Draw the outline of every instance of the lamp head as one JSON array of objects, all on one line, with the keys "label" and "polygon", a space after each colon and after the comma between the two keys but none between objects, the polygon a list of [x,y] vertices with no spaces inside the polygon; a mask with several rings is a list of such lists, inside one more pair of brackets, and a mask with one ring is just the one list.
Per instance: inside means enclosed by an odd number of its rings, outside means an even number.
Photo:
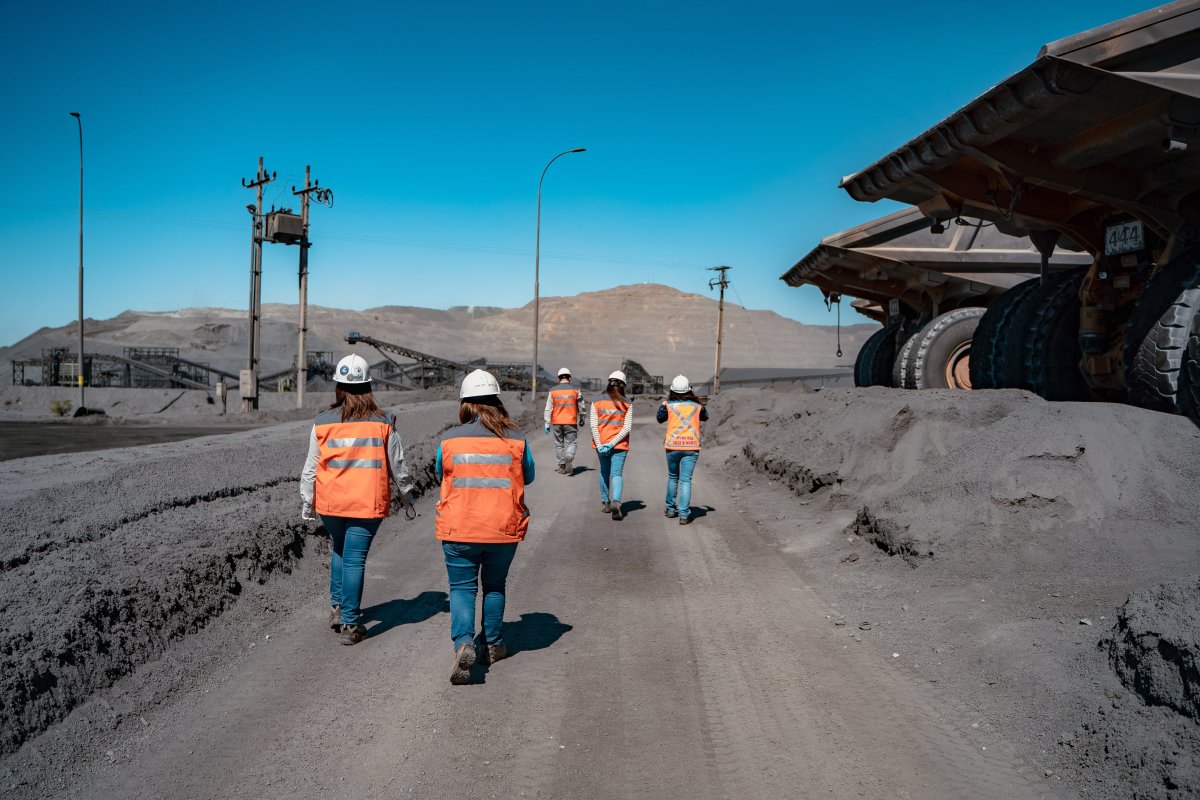
[{"label": "lamp head", "polygon": [[569,152],[573,153],[577,153],[586,152],[586,148],[576,148],[569,151]]},{"label": "lamp head", "polygon": [[78,112],[69,112],[71,116],[75,117],[76,118],[80,118],[80,113]]}]

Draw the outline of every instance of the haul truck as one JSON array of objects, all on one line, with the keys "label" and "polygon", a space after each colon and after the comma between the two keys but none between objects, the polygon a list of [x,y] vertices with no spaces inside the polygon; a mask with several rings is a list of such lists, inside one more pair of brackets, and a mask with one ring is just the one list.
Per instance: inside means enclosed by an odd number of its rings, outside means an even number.
[{"label": "haul truck", "polygon": [[[958,219],[953,229],[934,234],[927,217],[914,207],[827,237],[780,278],[791,286],[816,285],[830,300],[846,294],[860,299],[852,304],[861,313],[884,325],[862,345],[854,365],[856,386],[893,386],[899,388],[972,388],[969,371],[975,333],[986,306],[1010,289],[1040,274],[1041,256],[1028,238],[1007,235],[979,220]],[[1055,272],[1091,264],[1088,254],[1057,248],[1051,255],[1046,268]]]},{"label": "haul truck", "polygon": [[1028,236],[1047,261],[1055,244],[1079,248],[1091,258],[1084,268],[1046,271],[991,300],[974,337],[969,373],[973,387],[1023,387],[1055,400],[1111,399],[1191,416],[1200,422],[1200,338],[1196,310],[1200,301],[1200,0],[1188,0],[1163,6],[1044,46],[1034,62],[914,139],[840,183],[854,199],[871,202],[886,198],[917,206],[935,232],[960,219],[979,219],[1010,235]]}]

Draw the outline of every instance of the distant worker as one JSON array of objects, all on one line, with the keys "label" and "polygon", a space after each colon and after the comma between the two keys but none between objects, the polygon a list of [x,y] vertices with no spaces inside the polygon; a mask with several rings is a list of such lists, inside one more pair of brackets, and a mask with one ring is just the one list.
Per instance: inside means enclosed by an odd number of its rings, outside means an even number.
[{"label": "distant worker", "polygon": [[569,369],[565,367],[558,370],[559,383],[548,393],[544,416],[545,430],[547,434],[553,433],[558,470],[561,474],[574,475],[573,461],[576,453],[578,427],[582,425],[582,401],[580,389],[572,383],[572,377]]},{"label": "distant worker", "polygon": [[535,480],[534,463],[523,432],[509,416],[499,396],[500,387],[493,374],[477,369],[464,378],[460,390],[459,425],[443,432],[435,459],[435,472],[442,485],[436,520],[436,538],[441,541],[448,575],[451,634],[454,650],[450,683],[457,685],[467,684],[477,656],[475,645],[475,612],[479,583],[483,588],[482,627],[485,663],[492,664],[508,656],[502,627],[505,604],[506,579],[518,545],[525,537],[531,517],[524,501],[524,487]]},{"label": "distant worker", "polygon": [[331,539],[330,600],[330,627],[339,634],[341,644],[353,645],[365,639],[368,632],[360,620],[365,564],[371,543],[391,505],[390,482],[394,480],[409,519],[415,517],[412,495],[413,481],[405,465],[402,444],[394,415],[381,410],[374,399],[367,360],[353,353],[340,360],[333,376],[336,383],[334,403],[317,416],[311,432],[307,458],[301,475],[302,519],[315,521],[314,510]]},{"label": "distant worker", "polygon": [[632,402],[625,397],[626,375],[618,370],[610,374],[606,391],[591,402],[589,415],[592,443],[597,452],[599,460],[599,476],[602,512],[610,514],[613,520],[620,521],[624,516],[621,503],[623,466],[629,449],[629,438],[633,422]]},{"label": "distant worker", "polygon": [[700,423],[708,420],[708,413],[692,390],[690,382],[686,376],[678,375],[672,381],[668,397],[660,406],[657,412],[657,422],[667,424],[664,443],[668,474],[665,507],[665,517],[678,518],[681,525],[688,525],[692,520],[690,505],[692,476],[697,463],[701,444]]}]

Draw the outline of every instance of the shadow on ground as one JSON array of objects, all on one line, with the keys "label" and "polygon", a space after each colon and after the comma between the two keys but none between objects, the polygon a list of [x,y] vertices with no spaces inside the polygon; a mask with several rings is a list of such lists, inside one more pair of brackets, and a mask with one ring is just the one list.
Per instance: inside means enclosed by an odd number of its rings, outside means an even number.
[{"label": "shadow on ground", "polygon": [[642,500],[633,500],[631,501],[623,501],[621,504],[621,511],[624,516],[628,516],[630,513],[644,510],[647,506]]},{"label": "shadow on ground", "polygon": [[[506,661],[524,652],[548,648],[574,627],[560,621],[555,615],[543,612],[522,613],[520,621],[504,622],[503,634],[508,653]],[[475,684],[485,683],[489,667],[480,658],[472,668],[470,683]],[[479,644],[480,650],[486,650],[486,646],[480,638]]]},{"label": "shadow on ground", "polygon": [[398,598],[363,609],[362,621],[367,624],[374,622],[379,624],[369,626],[368,632],[371,637],[379,636],[398,626],[422,622],[438,614],[449,612],[448,593],[441,591],[425,591],[410,599]]}]

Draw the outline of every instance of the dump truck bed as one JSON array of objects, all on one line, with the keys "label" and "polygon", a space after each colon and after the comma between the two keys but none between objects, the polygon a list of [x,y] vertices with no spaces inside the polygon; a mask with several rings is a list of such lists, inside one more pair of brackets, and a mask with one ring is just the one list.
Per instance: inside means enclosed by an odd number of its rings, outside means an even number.
[{"label": "dump truck bed", "polygon": [[1003,231],[1015,234],[1056,228],[1093,253],[1104,250],[1096,219],[1124,211],[1140,217],[1165,239],[1185,225],[1181,206],[1200,186],[1200,0],[1186,0],[1157,8],[1044,46],[1034,62],[895,151],[840,182],[854,199],[872,201],[886,198],[916,205],[928,217],[944,221],[964,214],[994,221]]},{"label": "dump truck bed", "polygon": [[[917,208],[908,208],[822,239],[821,243],[780,277],[791,286],[815,285],[827,295],[839,293],[867,300],[866,304],[854,303],[855,309],[882,323],[889,300],[895,299],[917,313],[931,293],[937,295],[941,311],[968,305],[983,305],[1007,289],[1039,273],[1041,256],[1028,238],[1010,236],[979,220],[949,226],[944,233],[932,233],[929,220]],[[1049,268],[1055,270],[1088,265],[1092,259],[1085,253],[1059,249],[1051,256]]]}]

